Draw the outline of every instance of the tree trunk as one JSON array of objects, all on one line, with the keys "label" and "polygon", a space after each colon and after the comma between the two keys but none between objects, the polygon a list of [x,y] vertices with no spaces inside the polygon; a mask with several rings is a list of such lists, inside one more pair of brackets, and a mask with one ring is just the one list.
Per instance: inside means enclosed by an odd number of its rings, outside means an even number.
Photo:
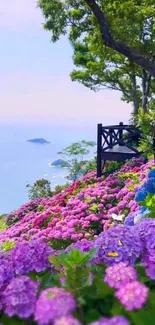
[{"label": "tree trunk", "polygon": [[134,113],[133,111],[135,118],[138,114],[139,110],[139,100],[137,92],[137,87],[136,74],[135,69],[133,64],[131,63],[132,74],[130,76],[131,81],[132,85],[132,93],[133,99]]},{"label": "tree trunk", "polygon": [[149,97],[151,82],[151,75],[144,70],[146,69],[142,69],[142,73],[143,77],[142,82],[142,106],[144,113],[147,113],[148,95]]},{"label": "tree trunk", "polygon": [[155,64],[152,63],[151,60],[145,58],[142,53],[138,50],[134,48],[129,47],[125,44],[114,40],[111,34],[109,25],[106,17],[104,13],[99,6],[95,1],[96,0],[85,0],[85,1],[95,16],[99,24],[101,33],[102,39],[103,40],[105,45],[115,50],[119,53],[120,53],[129,58],[130,61],[135,63],[137,64],[150,73],[150,75],[155,77]]}]

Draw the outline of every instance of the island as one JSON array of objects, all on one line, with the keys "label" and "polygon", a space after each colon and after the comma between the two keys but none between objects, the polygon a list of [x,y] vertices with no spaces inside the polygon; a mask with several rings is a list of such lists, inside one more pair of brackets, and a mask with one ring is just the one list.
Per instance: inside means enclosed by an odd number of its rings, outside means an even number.
[{"label": "island", "polygon": [[39,144],[47,144],[51,143],[46,140],[42,138],[34,138],[36,139],[31,139],[26,141],[29,142]]},{"label": "island", "polygon": [[52,167],[70,167],[70,164],[65,161],[66,160],[60,159],[58,159],[54,161],[49,165]]}]

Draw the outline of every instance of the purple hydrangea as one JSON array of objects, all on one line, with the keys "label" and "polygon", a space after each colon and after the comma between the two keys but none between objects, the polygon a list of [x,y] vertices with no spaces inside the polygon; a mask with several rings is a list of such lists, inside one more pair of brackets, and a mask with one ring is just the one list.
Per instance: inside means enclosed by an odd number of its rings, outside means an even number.
[{"label": "purple hydrangea", "polygon": [[38,284],[26,276],[20,276],[22,277],[12,279],[10,283],[4,292],[3,297],[3,303],[5,307],[5,312],[9,317],[13,316],[17,316],[21,318],[29,318],[34,313],[36,301],[37,300]]},{"label": "purple hydrangea", "polygon": [[155,280],[155,263],[150,263],[152,264],[147,264],[146,271],[147,276],[151,279],[154,280]]},{"label": "purple hydrangea", "polygon": [[6,287],[14,276],[14,271],[13,267],[12,260],[11,252],[5,253],[2,252],[0,255],[0,293],[4,291]]},{"label": "purple hydrangea", "polygon": [[148,218],[143,220],[138,224],[137,223],[136,228],[139,234],[141,241],[145,247],[148,240],[149,240],[150,236],[155,235],[155,219]]},{"label": "purple hydrangea", "polygon": [[141,246],[141,240],[140,242],[138,231],[136,231],[135,227],[126,227],[122,225],[117,225],[110,228],[105,232],[100,235],[96,240],[95,243],[95,247],[98,249],[96,255],[96,259],[98,263],[107,264],[111,264],[121,262],[125,262],[129,263],[133,265],[135,261],[140,255],[142,247]]},{"label": "purple hydrangea", "polygon": [[108,283],[110,287],[117,288],[121,287],[120,286],[137,279],[137,275],[136,271],[132,266],[126,265],[126,263],[121,262],[117,264],[115,264],[106,268],[106,275],[104,281]]},{"label": "purple hydrangea", "polygon": [[155,233],[153,233],[146,239],[145,240],[145,248],[142,257],[142,261],[141,259],[142,264],[146,267],[146,272],[148,276],[152,279],[155,279]]},{"label": "purple hydrangea", "polygon": [[49,262],[48,257],[53,254],[53,250],[44,242],[40,239],[34,239],[28,242],[24,242],[18,243],[14,249],[12,249],[12,254],[15,272],[16,274],[20,275],[28,273],[34,271],[39,272],[43,271],[47,268],[51,266]]},{"label": "purple hydrangea", "polygon": [[125,218],[124,225],[127,226],[134,226],[134,216],[128,216]]},{"label": "purple hydrangea", "polygon": [[66,248],[65,252],[68,253],[70,252],[70,248],[75,248],[81,251],[81,252],[85,252],[86,253],[90,251],[94,246],[94,241],[92,240],[82,239],[82,240],[72,244],[68,247]]},{"label": "purple hydrangea", "polygon": [[81,323],[75,318],[71,315],[66,315],[68,316],[64,316],[58,319],[54,322],[54,325],[81,325]]},{"label": "purple hydrangea", "polygon": [[121,304],[125,306],[125,308],[129,311],[136,309],[141,309],[144,304],[146,303],[149,291],[149,290],[145,285],[140,283],[137,281],[133,281],[121,286],[117,292],[115,294],[116,297],[120,300]]},{"label": "purple hydrangea", "polygon": [[66,292],[63,288],[59,288],[53,287],[55,288],[49,288],[41,292],[40,296],[36,304],[35,316],[35,320],[37,321],[39,325],[47,325],[59,318],[65,316],[66,316],[75,309],[76,305],[73,295],[68,292]]},{"label": "purple hydrangea", "polygon": [[111,318],[102,318],[97,321],[90,324],[91,325],[130,325],[127,319],[122,316],[115,316]]}]

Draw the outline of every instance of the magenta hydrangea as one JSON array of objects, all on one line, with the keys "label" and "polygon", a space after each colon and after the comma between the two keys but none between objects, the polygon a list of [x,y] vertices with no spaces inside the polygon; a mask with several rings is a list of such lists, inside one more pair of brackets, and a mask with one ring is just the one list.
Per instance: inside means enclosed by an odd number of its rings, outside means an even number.
[{"label": "magenta hydrangea", "polygon": [[34,314],[37,297],[38,289],[38,283],[33,281],[29,277],[25,276],[20,276],[22,277],[12,279],[10,283],[7,287],[3,294],[3,298],[2,300],[4,305],[5,311],[5,312],[9,317],[13,316],[17,316],[20,318],[29,318],[29,317]]},{"label": "magenta hydrangea", "polygon": [[71,315],[66,315],[68,316],[64,316],[56,320],[53,325],[81,325],[81,321],[80,323],[76,318]]},{"label": "magenta hydrangea", "polygon": [[115,294],[116,297],[120,300],[121,304],[125,306],[125,308],[129,311],[131,311],[135,309],[141,309],[146,302],[148,297],[149,290],[145,285],[140,283],[137,281],[132,281],[134,282],[129,282],[126,284],[122,285],[119,289]]},{"label": "magenta hydrangea", "polygon": [[105,318],[103,317],[97,321],[90,324],[91,325],[130,325],[129,321],[124,317],[122,316],[115,316],[111,318]]},{"label": "magenta hydrangea", "polygon": [[64,240],[68,239],[72,241],[77,241],[83,238],[92,239],[104,230],[106,230],[107,221],[109,221],[113,213],[120,214],[125,213],[125,217],[129,213],[133,214],[138,209],[138,205],[133,199],[135,192],[128,190],[129,180],[124,181],[120,176],[124,176],[124,172],[131,173],[136,172],[138,176],[139,181],[144,181],[144,172],[151,168],[151,163],[143,164],[141,159],[138,160],[133,160],[127,163],[118,171],[105,178],[96,179],[96,173],[92,172],[76,183],[71,185],[59,194],[49,198],[40,198],[27,203],[11,214],[7,217],[8,223],[12,226],[0,233],[0,242],[13,239],[17,242],[33,239],[41,239],[46,241],[51,240]]},{"label": "magenta hydrangea", "polygon": [[131,266],[126,264],[126,263],[121,262],[117,264],[115,264],[106,268],[106,273],[104,281],[108,283],[109,286],[114,288],[118,288],[123,285],[127,283],[137,279],[137,274],[135,269]]},{"label": "magenta hydrangea", "polygon": [[37,321],[39,325],[48,325],[52,322],[61,317],[66,316],[72,312],[75,309],[76,305],[75,299],[73,295],[61,288],[53,287],[55,288],[49,288],[42,291],[40,295],[36,304],[35,316],[35,320]]}]

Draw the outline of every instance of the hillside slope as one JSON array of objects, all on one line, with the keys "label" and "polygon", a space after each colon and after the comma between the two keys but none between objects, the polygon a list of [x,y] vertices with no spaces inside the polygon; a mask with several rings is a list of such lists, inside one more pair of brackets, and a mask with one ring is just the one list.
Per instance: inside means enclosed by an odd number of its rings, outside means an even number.
[{"label": "hillside slope", "polygon": [[[105,178],[96,179],[95,172],[86,175],[83,179],[52,198],[44,198],[33,200],[7,216],[7,229],[0,232],[0,324],[5,325],[154,325],[155,313],[155,223],[154,217],[155,205],[155,169],[152,160],[145,165],[141,159],[134,159],[126,164],[118,171]],[[140,208],[137,202],[144,201],[147,196],[151,218],[143,218],[147,210],[147,204],[138,212]],[[134,223],[138,216],[138,223]]]},{"label": "hillside slope", "polygon": [[7,216],[8,229],[0,233],[0,242],[12,239],[16,241],[23,239],[29,240],[31,238],[40,238],[48,240],[55,240],[59,239],[63,240],[76,241],[84,238],[91,239],[100,234],[103,230],[107,229],[108,224],[112,222],[111,218],[113,214],[122,214],[126,217],[127,215],[132,214],[139,210],[139,206],[134,199],[136,193],[141,185],[146,179],[147,172],[153,164],[153,161],[144,164],[142,159],[134,159],[127,163],[118,171],[105,178],[96,179],[96,172],[92,172],[83,177],[82,181],[78,181],[59,194],[51,198],[42,198],[34,200],[20,207],[17,211],[12,213]]}]

